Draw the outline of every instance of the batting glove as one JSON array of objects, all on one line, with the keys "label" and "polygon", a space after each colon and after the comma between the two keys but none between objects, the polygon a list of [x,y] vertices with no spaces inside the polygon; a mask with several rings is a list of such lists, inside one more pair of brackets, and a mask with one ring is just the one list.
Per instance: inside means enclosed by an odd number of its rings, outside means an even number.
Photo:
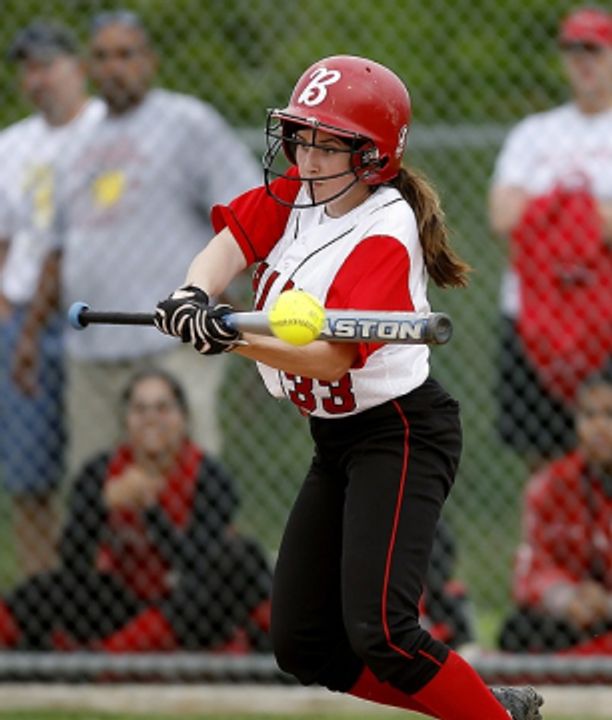
[{"label": "batting glove", "polygon": [[202,289],[192,285],[179,288],[166,299],[159,302],[156,308],[154,316],[154,325],[162,332],[179,338],[184,342],[192,342],[192,336],[191,331],[193,318],[198,307],[208,307],[209,297]]},{"label": "batting glove", "polygon": [[213,307],[198,306],[190,323],[191,329],[191,341],[197,351],[204,355],[214,355],[233,350],[237,345],[241,344],[241,336],[240,332],[227,326],[222,319],[235,310],[230,305],[219,304]]}]

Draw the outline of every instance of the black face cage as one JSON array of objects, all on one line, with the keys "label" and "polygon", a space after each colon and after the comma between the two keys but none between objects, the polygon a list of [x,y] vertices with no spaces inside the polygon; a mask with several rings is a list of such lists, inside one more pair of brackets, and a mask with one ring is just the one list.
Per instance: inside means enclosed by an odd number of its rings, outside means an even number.
[{"label": "black face cage", "polygon": [[[359,174],[366,164],[370,163],[378,157],[376,149],[368,139],[356,133],[349,133],[341,128],[314,120],[308,123],[302,118],[286,114],[279,117],[273,110],[267,114],[266,129],[266,150],[262,159],[265,185],[269,194],[282,204],[294,208],[306,208],[328,203],[340,197],[359,181]],[[316,134],[317,129],[336,135],[347,144],[346,151],[351,157],[351,168],[345,172],[316,178],[319,180],[330,180],[346,176],[351,178],[350,182],[337,193],[320,201],[315,201],[312,191],[308,192],[309,200],[302,202],[291,202],[279,196],[271,185],[274,180],[280,178],[308,185],[308,180],[297,175],[288,175],[289,164],[295,165],[295,149],[297,145],[306,145],[310,147],[317,147]],[[297,140],[296,134],[298,130],[304,128],[313,129],[312,141],[307,143]]]}]

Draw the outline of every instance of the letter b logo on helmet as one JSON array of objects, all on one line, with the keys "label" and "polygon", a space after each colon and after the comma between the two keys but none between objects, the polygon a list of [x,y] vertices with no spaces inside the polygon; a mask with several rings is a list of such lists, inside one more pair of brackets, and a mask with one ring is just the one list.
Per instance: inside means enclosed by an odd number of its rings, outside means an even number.
[{"label": "letter b logo on helmet", "polygon": [[341,73],[336,70],[328,70],[324,67],[319,67],[310,75],[311,79],[297,99],[297,104],[303,104],[311,107],[318,105],[326,99],[328,86],[340,81]]}]

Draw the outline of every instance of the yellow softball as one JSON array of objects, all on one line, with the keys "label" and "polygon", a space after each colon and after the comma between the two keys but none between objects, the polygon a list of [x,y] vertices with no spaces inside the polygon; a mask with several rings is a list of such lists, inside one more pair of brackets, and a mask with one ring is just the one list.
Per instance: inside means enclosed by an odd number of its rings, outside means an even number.
[{"label": "yellow softball", "polygon": [[271,329],[275,336],[290,344],[298,346],[307,344],[315,340],[323,330],[325,319],[325,310],[317,298],[307,292],[298,290],[290,290],[280,294],[273,304],[269,311],[268,318]]}]

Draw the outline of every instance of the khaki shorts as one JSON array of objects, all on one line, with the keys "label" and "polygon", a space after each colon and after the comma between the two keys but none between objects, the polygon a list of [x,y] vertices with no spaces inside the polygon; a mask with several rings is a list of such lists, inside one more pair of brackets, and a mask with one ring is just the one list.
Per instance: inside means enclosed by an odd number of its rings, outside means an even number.
[{"label": "khaki shorts", "polygon": [[69,442],[68,469],[71,476],[91,457],[114,446],[121,438],[123,428],[120,403],[121,394],[134,373],[141,369],[152,366],[160,368],[174,375],[185,389],[190,407],[192,438],[211,454],[219,454],[222,445],[217,408],[217,399],[229,356],[224,355],[209,357],[200,356],[190,345],[179,345],[176,350],[128,361],[106,362],[69,360],[67,397]]}]

